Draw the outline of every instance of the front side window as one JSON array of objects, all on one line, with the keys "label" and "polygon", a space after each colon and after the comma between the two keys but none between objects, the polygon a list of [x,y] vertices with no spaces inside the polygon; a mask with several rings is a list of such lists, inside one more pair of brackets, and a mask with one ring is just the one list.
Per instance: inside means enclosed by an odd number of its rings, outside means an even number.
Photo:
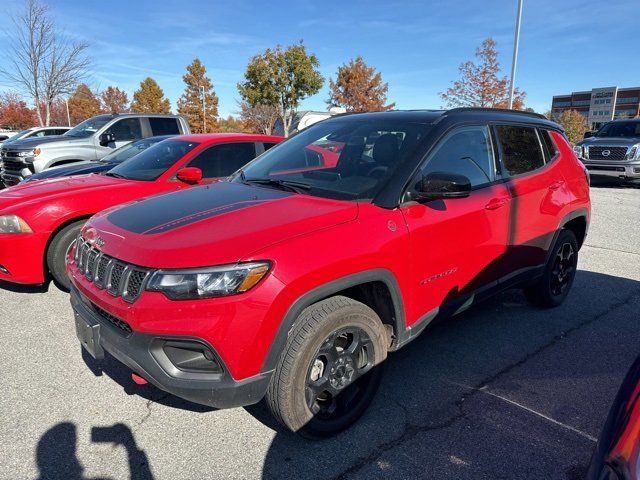
[{"label": "front side window", "polygon": [[202,169],[203,177],[208,179],[226,177],[232,174],[255,158],[256,154],[255,145],[253,142],[244,142],[240,143],[227,143],[212,146],[199,154],[189,163],[188,167],[196,167]]},{"label": "front side window", "polygon": [[544,159],[537,133],[535,128],[530,127],[510,126],[496,126],[503,157],[503,162],[509,174],[513,176],[518,175],[536,170],[544,165]]},{"label": "front side window", "polygon": [[458,174],[467,177],[473,187],[492,182],[495,178],[496,170],[494,153],[488,127],[484,126],[470,126],[457,129],[449,133],[427,160],[422,170],[422,176],[435,172],[442,172]]},{"label": "front side window", "polygon": [[346,200],[371,199],[385,186],[399,165],[411,158],[417,145],[431,129],[431,124],[425,121],[398,120],[385,118],[373,118],[364,116],[336,118],[318,123],[304,130],[276,147],[267,151],[243,170],[244,176],[237,176],[234,181],[254,182],[276,188],[288,183],[293,188],[311,195]]},{"label": "front side window", "polygon": [[118,121],[108,129],[106,133],[112,133],[115,137],[115,141],[129,141],[139,139],[142,137],[140,122],[138,118],[126,118]]},{"label": "front side window", "polygon": [[135,180],[148,181],[152,181],[157,179],[178,161],[197,146],[198,142],[192,142],[168,139],[160,142],[150,147],[133,157],[128,161],[124,162],[110,170],[106,175]]},{"label": "front side window", "polygon": [[180,134],[180,132],[177,119],[173,118],[163,117],[151,117],[148,119],[153,135],[156,136],[163,135]]},{"label": "front side window", "polygon": [[113,115],[100,115],[89,119],[79,124],[64,134],[66,136],[80,138],[87,138],[91,136],[113,119]]}]

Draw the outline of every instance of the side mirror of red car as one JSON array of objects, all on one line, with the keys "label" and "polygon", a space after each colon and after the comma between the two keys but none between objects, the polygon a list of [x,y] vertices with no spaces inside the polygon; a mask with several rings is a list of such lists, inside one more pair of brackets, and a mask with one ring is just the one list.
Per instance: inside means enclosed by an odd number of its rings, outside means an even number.
[{"label": "side mirror of red car", "polygon": [[200,182],[203,178],[202,169],[195,167],[187,167],[182,169],[177,172],[177,179],[185,183],[192,184],[196,184]]}]

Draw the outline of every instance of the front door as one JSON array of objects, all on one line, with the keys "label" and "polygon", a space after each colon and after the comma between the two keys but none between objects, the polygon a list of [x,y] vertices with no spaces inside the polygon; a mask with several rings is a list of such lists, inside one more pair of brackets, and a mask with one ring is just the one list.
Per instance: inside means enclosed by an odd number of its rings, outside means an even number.
[{"label": "front door", "polygon": [[413,287],[411,299],[413,319],[433,314],[446,304],[457,304],[464,305],[473,298],[472,294],[483,288],[497,283],[501,256],[506,252],[510,206],[509,192],[505,184],[497,179],[496,158],[489,128],[485,125],[459,127],[447,135],[426,159],[418,176],[411,185],[424,175],[434,172],[448,172],[464,175],[469,178],[473,189],[469,197],[456,199],[436,200],[419,203],[411,202],[403,205],[401,209],[408,227],[410,240],[410,261]]}]

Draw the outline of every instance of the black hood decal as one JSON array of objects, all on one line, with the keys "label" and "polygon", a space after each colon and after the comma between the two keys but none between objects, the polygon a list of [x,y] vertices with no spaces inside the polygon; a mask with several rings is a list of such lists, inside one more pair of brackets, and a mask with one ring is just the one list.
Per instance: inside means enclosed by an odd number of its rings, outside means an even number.
[{"label": "black hood decal", "polygon": [[184,190],[146,199],[116,210],[109,214],[107,218],[113,225],[131,232],[144,235],[162,233],[192,223],[226,213],[270,201],[288,197],[291,193],[267,188],[255,187],[226,182],[221,182],[212,185],[191,188]]}]

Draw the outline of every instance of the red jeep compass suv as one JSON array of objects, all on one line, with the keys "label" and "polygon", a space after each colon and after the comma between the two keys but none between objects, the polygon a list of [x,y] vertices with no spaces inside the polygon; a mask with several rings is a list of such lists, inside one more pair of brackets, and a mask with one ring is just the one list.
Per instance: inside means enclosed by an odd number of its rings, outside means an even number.
[{"label": "red jeep compass suv", "polygon": [[489,109],[457,109],[448,111],[398,111],[337,116],[313,126],[269,150],[225,182],[162,195],[95,215],[84,227],[68,262],[77,335],[85,349],[98,360],[107,352],[148,382],[185,399],[221,408],[251,404],[265,398],[275,417],[289,429],[314,437],[332,434],[348,426],[366,409],[376,391],[387,354],[407,344],[438,317],[458,313],[498,290],[520,285],[533,302],[544,307],[558,306],[570,291],[590,217],[588,176],[558,125],[537,114]]}]

